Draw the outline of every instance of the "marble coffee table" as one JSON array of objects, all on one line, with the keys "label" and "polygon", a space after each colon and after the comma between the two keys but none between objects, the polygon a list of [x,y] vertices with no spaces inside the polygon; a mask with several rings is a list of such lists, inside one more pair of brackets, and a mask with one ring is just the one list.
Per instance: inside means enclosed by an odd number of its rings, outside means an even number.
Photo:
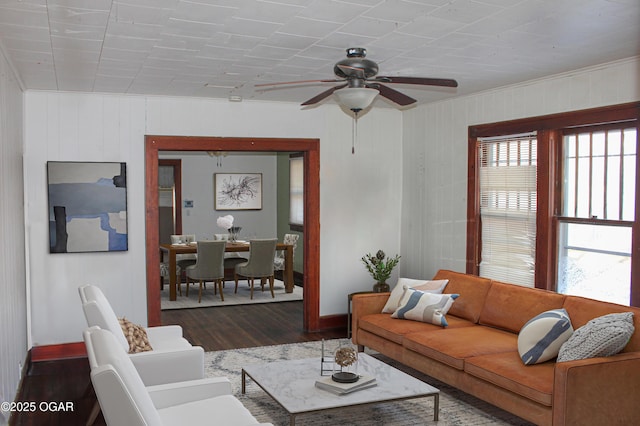
[{"label": "marble coffee table", "polygon": [[353,406],[403,400],[424,397],[434,397],[434,421],[438,421],[439,405],[439,390],[415,378],[364,353],[359,353],[358,374],[367,374],[376,377],[377,386],[340,396],[314,387],[316,380],[320,379],[320,358],[292,360],[245,366],[242,370],[242,394],[246,392],[246,377],[250,378],[290,414],[290,425],[295,425],[296,415]]}]

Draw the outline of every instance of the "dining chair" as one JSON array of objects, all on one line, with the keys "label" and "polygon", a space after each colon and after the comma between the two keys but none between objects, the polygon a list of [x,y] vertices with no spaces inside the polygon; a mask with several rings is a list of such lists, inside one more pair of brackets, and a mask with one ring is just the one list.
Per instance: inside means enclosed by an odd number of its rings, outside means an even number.
[{"label": "dining chair", "polygon": [[216,284],[219,289],[221,300],[224,301],[223,289],[224,277],[224,257],[226,241],[197,241],[198,256],[195,264],[186,267],[187,283],[186,295],[188,296],[189,288],[189,279],[199,280],[199,293],[198,302],[201,302],[204,281],[214,281],[214,295],[216,291]]},{"label": "dining chair", "polygon": [[255,278],[260,278],[262,290],[264,291],[264,282],[268,278],[272,298],[275,298],[274,289],[274,265],[273,261],[276,249],[277,239],[254,239],[250,241],[249,261],[240,263],[235,266],[234,280],[235,282],[235,293],[237,293],[239,277],[246,277],[249,282],[251,299],[253,299],[254,283]]},{"label": "dining chair", "polygon": [[[179,294],[182,295],[182,272],[185,271],[188,266],[195,264],[197,258],[197,254],[177,254],[176,257],[177,286],[179,291]],[[171,244],[187,244],[195,242],[196,239],[195,234],[182,234],[180,235],[176,234],[170,236]],[[187,288],[189,284],[187,281]]]},{"label": "dining chair", "polygon": [[[164,279],[170,277],[170,269],[169,262],[167,261],[164,261],[160,262],[160,285],[161,291],[164,290]],[[181,273],[180,267],[176,265],[176,273],[177,277],[180,277]]]},{"label": "dining chair", "polygon": [[[274,260],[274,271],[281,271],[285,269],[285,254],[283,250],[276,251],[276,254]],[[295,251],[297,247],[297,243],[300,235],[294,234],[285,234],[283,239],[283,243],[287,245],[293,245],[293,256],[295,256]]]},{"label": "dining chair", "polygon": [[[237,252],[225,252],[224,266],[225,274],[225,281],[234,279],[235,265],[245,262],[248,260],[247,258],[242,256]],[[229,239],[229,233],[225,234],[214,234],[214,240],[224,240],[226,243]]]}]

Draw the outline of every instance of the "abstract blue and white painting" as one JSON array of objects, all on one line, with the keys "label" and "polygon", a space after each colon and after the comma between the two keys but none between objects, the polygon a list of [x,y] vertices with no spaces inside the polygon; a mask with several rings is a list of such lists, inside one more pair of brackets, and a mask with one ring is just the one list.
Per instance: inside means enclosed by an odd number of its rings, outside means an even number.
[{"label": "abstract blue and white painting", "polygon": [[127,216],[126,163],[112,162],[47,162],[50,253],[124,251],[128,250]]}]

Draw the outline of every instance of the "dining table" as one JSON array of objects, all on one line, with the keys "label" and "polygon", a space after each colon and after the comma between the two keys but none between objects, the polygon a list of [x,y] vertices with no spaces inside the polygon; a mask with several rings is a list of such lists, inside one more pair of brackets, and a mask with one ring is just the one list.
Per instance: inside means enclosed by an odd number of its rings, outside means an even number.
[{"label": "dining table", "polygon": [[[169,300],[174,302],[177,298],[177,282],[176,255],[181,254],[193,254],[197,253],[197,243],[188,243],[186,244],[160,244],[161,254],[168,253],[169,259],[169,273],[170,281]],[[283,274],[283,280],[286,293],[292,293],[294,288],[293,269],[293,245],[281,243],[277,243],[276,250],[280,250],[284,251],[285,258]],[[237,241],[239,242],[226,242],[225,252],[246,252],[250,251],[250,242]]]}]

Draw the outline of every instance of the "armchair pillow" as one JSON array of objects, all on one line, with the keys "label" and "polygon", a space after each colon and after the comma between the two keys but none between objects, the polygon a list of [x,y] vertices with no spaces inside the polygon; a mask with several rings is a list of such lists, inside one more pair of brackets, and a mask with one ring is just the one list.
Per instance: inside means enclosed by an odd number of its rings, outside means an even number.
[{"label": "armchair pillow", "polygon": [[525,365],[531,365],[541,363],[556,357],[563,343],[569,339],[573,333],[573,328],[569,316],[565,309],[554,309],[542,313],[529,320],[522,328],[518,336],[518,351],[521,358]]},{"label": "armchair pillow", "polygon": [[394,313],[397,308],[404,293],[404,286],[407,286],[425,292],[437,294],[441,294],[448,283],[449,279],[439,280],[421,280],[405,278],[399,278],[397,283],[390,295],[381,313]]},{"label": "armchair pillow", "polygon": [[138,353],[153,350],[149,343],[148,337],[145,329],[141,326],[133,323],[123,317],[124,318],[119,318],[120,325],[129,345],[129,353]]},{"label": "armchair pillow", "polygon": [[460,295],[456,294],[439,294],[427,293],[404,285],[404,292],[397,309],[396,309],[391,318],[406,319],[439,325],[445,327],[448,325],[445,316],[456,298]]},{"label": "armchair pillow", "polygon": [[633,312],[624,312],[605,315],[591,320],[581,327],[577,329],[569,339],[561,346],[557,361],[562,362],[597,357],[612,356],[623,350],[629,341],[634,332],[633,317]]}]

